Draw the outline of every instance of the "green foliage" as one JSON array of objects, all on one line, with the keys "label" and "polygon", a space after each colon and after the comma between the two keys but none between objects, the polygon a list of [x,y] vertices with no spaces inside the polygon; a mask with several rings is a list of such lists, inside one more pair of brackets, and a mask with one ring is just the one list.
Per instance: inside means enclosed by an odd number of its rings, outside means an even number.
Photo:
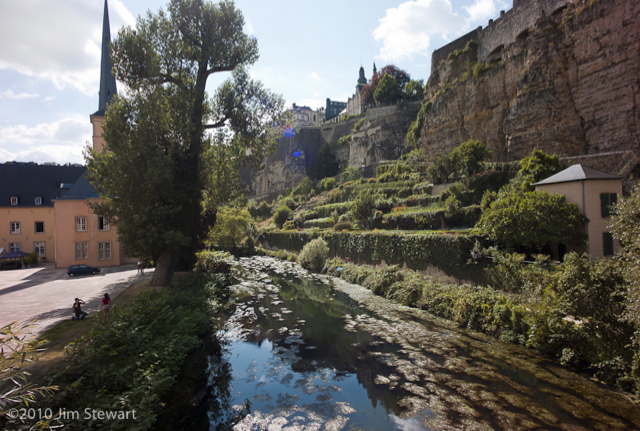
[{"label": "green foliage", "polygon": [[321,238],[316,238],[305,245],[302,250],[298,258],[298,261],[303,268],[316,272],[320,272],[324,266],[329,254],[329,249],[327,243]]},{"label": "green foliage", "polygon": [[327,177],[329,178],[323,178],[321,182],[321,188],[326,191],[329,191],[333,189],[337,186],[337,182],[335,178],[331,177]]},{"label": "green foliage", "polygon": [[204,250],[196,254],[197,262],[194,268],[196,272],[204,274],[215,273],[229,275],[234,264],[234,258],[230,253],[226,252],[211,250]]},{"label": "green foliage", "polygon": [[547,178],[559,172],[563,169],[562,165],[557,155],[550,156],[538,149],[534,149],[531,154],[520,161],[520,169],[515,180],[518,183],[528,190],[533,190],[531,184]]},{"label": "green foliage", "polygon": [[261,201],[259,205],[253,200],[248,201],[248,210],[254,219],[261,219],[263,220],[271,217],[272,213],[271,214],[272,209],[266,201]]},{"label": "green foliage", "polygon": [[303,224],[303,228],[319,228],[324,229],[328,228],[333,227],[335,223],[333,217],[327,217],[325,218],[319,218],[305,221]]},{"label": "green foliage", "polygon": [[576,205],[565,201],[564,196],[539,192],[527,192],[517,188],[500,190],[496,199],[483,214],[476,227],[482,234],[509,248],[513,248],[518,246],[529,247],[556,244],[583,244],[586,238],[584,227],[586,219],[579,211]]},{"label": "green foliage", "polygon": [[423,104],[418,114],[416,119],[411,123],[406,136],[408,143],[414,147],[416,147],[418,139],[420,138],[426,117],[430,113],[432,105],[432,101]]},{"label": "green foliage", "polygon": [[640,185],[636,185],[630,196],[619,201],[616,207],[616,214],[612,218],[613,226],[612,230],[614,237],[620,240],[622,249],[618,256],[626,288],[627,307],[625,313],[625,318],[635,326],[637,330],[633,338],[636,354],[634,361],[635,372],[640,374],[640,329],[640,282],[640,247]]},{"label": "green foliage", "polygon": [[[237,169],[241,164],[258,163],[273,147],[280,132],[273,128],[272,124],[286,124],[283,114],[284,101],[263,88],[261,83],[251,80],[246,68],[258,59],[258,40],[243,32],[244,18],[232,2],[222,2],[173,0],[165,12],[151,13],[137,19],[136,26],[123,28],[110,46],[114,77],[128,88],[127,93],[117,95],[107,109],[104,125],[104,137],[109,151],[86,150],[87,177],[104,201],[92,206],[95,212],[106,217],[117,228],[127,255],[157,262],[153,282],[156,286],[169,284],[179,257],[193,259],[213,222],[216,209],[240,192]],[[207,79],[215,73],[232,71],[230,77],[211,93],[206,92]]]},{"label": "green foliage", "polygon": [[376,103],[393,103],[400,99],[403,95],[394,76],[390,74],[385,74],[382,78],[378,84],[373,96]]},{"label": "green foliage", "polygon": [[29,382],[30,373],[24,369],[29,364],[37,360],[37,353],[44,341],[38,341],[30,331],[30,324],[19,325],[16,321],[0,328],[0,422],[17,429],[24,421],[20,418],[15,418],[9,414],[12,409],[29,407],[35,408],[44,397],[49,396],[59,389],[58,386],[42,386]]},{"label": "green foliage", "polygon": [[462,206],[461,202],[453,194],[446,199],[445,204],[445,208],[444,213],[447,218],[451,218],[455,216],[461,212]]},{"label": "green foliage", "polygon": [[278,227],[282,227],[283,225],[287,220],[291,214],[291,210],[289,207],[285,206],[280,206],[276,211],[274,215],[274,222]]},{"label": "green foliage", "polygon": [[[364,263],[379,263],[383,259],[390,264],[406,265],[410,268],[420,270],[435,267],[447,274],[465,279],[471,279],[473,270],[467,265],[467,257],[472,249],[475,238],[468,235],[455,235],[436,233],[412,233],[383,231],[345,232],[334,232],[328,231],[321,234],[335,255],[353,259],[357,258]],[[311,233],[303,231],[272,231],[262,233],[259,240],[267,242],[270,246],[292,251],[299,251],[309,241],[313,238]]]},{"label": "green foliage", "polygon": [[[56,405],[68,411],[82,411],[86,408],[110,411],[116,408],[125,411],[136,410],[140,420],[135,423],[136,429],[144,430],[153,428],[157,417],[164,405],[165,398],[174,385],[189,352],[201,346],[203,338],[210,328],[213,315],[211,307],[213,291],[222,289],[216,276],[208,273],[199,273],[187,278],[189,283],[177,289],[149,290],[137,296],[135,300],[123,308],[112,307],[109,320],[95,318],[94,327],[90,333],[77,339],[66,347],[70,366],[59,376],[65,384],[65,391],[59,393],[54,401]],[[92,427],[112,430],[131,429],[131,420],[111,419],[92,423]],[[65,426],[73,426],[73,418],[61,418]]]},{"label": "green foliage", "polygon": [[248,231],[252,225],[251,216],[248,210],[232,207],[225,206],[218,210],[216,224],[210,231],[208,241],[210,244],[229,249],[237,246],[243,238],[247,235]]},{"label": "green foliage", "polygon": [[478,78],[492,67],[491,66],[488,62],[478,62],[480,63],[476,63],[473,67],[473,74],[475,78]]},{"label": "green foliage", "polygon": [[345,170],[340,176],[342,182],[354,181],[359,179],[362,178],[362,175],[358,169],[352,166],[348,166]]},{"label": "green foliage", "polygon": [[354,124],[353,131],[359,131],[362,127],[364,123],[365,118],[363,117]]},{"label": "green foliage", "polygon": [[428,182],[422,182],[415,185],[414,185],[412,189],[414,195],[430,195],[434,187],[432,183]]},{"label": "green foliage", "polygon": [[427,177],[432,183],[437,184],[447,183],[448,179],[455,171],[455,164],[447,152],[442,152],[436,154],[432,159],[427,168]]},{"label": "green foliage", "polygon": [[304,196],[309,195],[313,188],[313,183],[309,177],[304,177],[301,181],[298,186],[294,191],[294,195],[300,195]]},{"label": "green foliage", "polygon": [[473,140],[469,140],[459,145],[451,152],[450,156],[457,170],[460,174],[470,176],[474,175],[480,171],[482,167],[482,162],[491,158],[492,152],[488,150],[482,142]]},{"label": "green foliage", "polygon": [[421,100],[424,96],[424,80],[410,80],[404,87],[404,93],[407,98],[413,100]]},{"label": "green foliage", "polygon": [[351,212],[356,220],[360,221],[368,219],[371,215],[373,210],[375,201],[372,195],[368,193],[363,194],[359,194],[354,201],[351,210]]}]

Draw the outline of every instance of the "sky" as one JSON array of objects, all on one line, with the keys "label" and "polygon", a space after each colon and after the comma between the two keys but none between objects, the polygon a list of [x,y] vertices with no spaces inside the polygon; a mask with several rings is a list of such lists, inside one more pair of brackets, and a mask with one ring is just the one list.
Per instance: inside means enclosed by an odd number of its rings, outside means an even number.
[{"label": "sky", "polygon": [[[370,80],[374,61],[378,70],[386,65],[393,64],[409,73],[412,79],[428,81],[431,55],[434,50],[499,16],[501,10],[511,9],[512,0],[327,0],[314,2],[294,0],[235,0],[236,7],[241,10],[245,19],[245,32],[257,37],[261,58],[248,69],[252,77],[286,100],[288,107],[293,103],[317,108],[325,106],[326,98],[345,102],[354,93],[360,66],[364,67],[366,77]],[[83,150],[91,141],[92,128],[88,117],[98,109],[100,50],[104,0],[0,0],[0,163],[11,161],[45,163],[84,163]],[[108,0],[112,40],[117,37],[118,30],[126,26],[135,27],[137,17],[166,7],[168,0]],[[207,89],[211,93],[227,75],[211,77]]]}]

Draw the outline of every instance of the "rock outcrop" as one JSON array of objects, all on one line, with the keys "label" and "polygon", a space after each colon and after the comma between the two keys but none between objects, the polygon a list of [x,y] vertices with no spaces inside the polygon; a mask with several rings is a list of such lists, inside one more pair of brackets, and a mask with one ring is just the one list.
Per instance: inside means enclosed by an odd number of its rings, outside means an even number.
[{"label": "rock outcrop", "polygon": [[417,145],[430,153],[451,149],[470,138],[482,141],[492,150],[496,161],[513,161],[526,156],[535,148],[565,157],[618,153],[637,157],[640,153],[640,31],[640,2],[624,0],[578,0],[550,15],[542,15],[529,30],[518,35],[515,40],[490,55],[485,62],[477,63],[478,53],[473,43],[433,65],[427,89],[423,123]]}]

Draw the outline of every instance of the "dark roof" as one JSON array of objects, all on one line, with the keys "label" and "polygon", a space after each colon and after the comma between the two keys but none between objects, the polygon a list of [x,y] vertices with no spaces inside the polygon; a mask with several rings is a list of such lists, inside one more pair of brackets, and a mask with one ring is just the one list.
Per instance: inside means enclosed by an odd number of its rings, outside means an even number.
[{"label": "dark roof", "polygon": [[85,166],[77,165],[39,165],[35,163],[23,163],[9,162],[0,165],[0,207],[11,207],[10,198],[14,196],[19,198],[17,207],[35,207],[35,197],[42,197],[42,206],[53,206],[52,199],[58,198],[68,190],[60,188],[62,183],[75,183],[86,170]]},{"label": "dark roof", "polygon": [[83,200],[87,198],[99,198],[99,196],[95,190],[91,185],[85,175],[84,172],[82,175],[65,194],[55,200]]},{"label": "dark roof", "polygon": [[539,182],[532,184],[533,186],[540,185],[587,180],[608,180],[621,179],[620,177],[600,171],[577,164],[570,167],[558,173]]},{"label": "dark roof", "polygon": [[93,115],[105,116],[105,113],[107,104],[111,102],[113,98],[113,96],[117,94],[116,81],[112,74],[112,69],[110,55],[110,46],[111,42],[109,20],[107,0],[105,0],[103,20],[102,45],[101,48],[101,68],[100,79],[99,102],[99,108]]}]

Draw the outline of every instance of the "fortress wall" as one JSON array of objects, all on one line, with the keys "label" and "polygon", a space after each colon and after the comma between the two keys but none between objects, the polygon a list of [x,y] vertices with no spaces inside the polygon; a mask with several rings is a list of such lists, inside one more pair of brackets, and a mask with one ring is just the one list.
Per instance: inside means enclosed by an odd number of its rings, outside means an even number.
[{"label": "fortress wall", "polygon": [[461,50],[465,48],[466,44],[471,40],[478,40],[478,30],[473,30],[465,35],[442,47],[436,50],[432,53],[431,66],[431,74],[433,74],[435,69],[440,62],[448,58],[449,54],[457,50]]},{"label": "fortress wall", "polygon": [[518,35],[534,26],[537,20],[543,15],[550,15],[559,9],[571,3],[573,0],[514,0],[514,5],[512,9],[506,12],[502,11],[500,17],[495,20],[490,20],[488,25],[483,29],[479,28],[477,31],[479,41],[478,52],[478,61],[485,61],[494,50],[501,46],[505,46],[515,41]]}]

